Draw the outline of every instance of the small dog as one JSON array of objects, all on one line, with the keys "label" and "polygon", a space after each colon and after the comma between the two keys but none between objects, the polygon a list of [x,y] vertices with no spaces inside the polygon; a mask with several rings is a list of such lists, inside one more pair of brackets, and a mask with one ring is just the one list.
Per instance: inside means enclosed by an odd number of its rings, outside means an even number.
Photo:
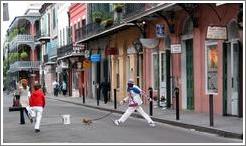
[{"label": "small dog", "polygon": [[83,123],[87,125],[90,125],[92,122],[92,120],[88,118],[83,118],[81,119],[82,123]]}]

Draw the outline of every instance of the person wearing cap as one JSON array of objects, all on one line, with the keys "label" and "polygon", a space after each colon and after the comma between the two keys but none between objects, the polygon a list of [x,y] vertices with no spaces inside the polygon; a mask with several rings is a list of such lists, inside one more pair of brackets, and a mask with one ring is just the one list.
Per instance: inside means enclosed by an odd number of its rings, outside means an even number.
[{"label": "person wearing cap", "polygon": [[45,106],[45,98],[44,93],[40,90],[41,86],[39,83],[36,83],[34,86],[34,90],[30,97],[29,102],[31,109],[32,112],[31,113],[32,118],[36,117],[35,128],[35,133],[40,132],[40,124],[42,116],[42,113]]},{"label": "person wearing cap", "polygon": [[[118,126],[120,123],[124,123],[127,119],[135,110],[139,112],[147,121],[150,126],[153,127],[155,126],[155,124],[153,120],[151,119],[149,115],[145,113],[141,106],[141,105],[143,102],[141,98],[141,94],[142,95],[146,97],[148,96],[144,93],[144,91],[140,89],[137,85],[134,85],[134,81],[131,79],[129,79],[127,87],[128,96],[121,101],[120,102],[121,106],[122,105],[127,102],[128,102],[128,106],[129,106],[123,115],[118,120],[114,120],[114,124]],[[151,100],[150,98],[149,100]]]}]

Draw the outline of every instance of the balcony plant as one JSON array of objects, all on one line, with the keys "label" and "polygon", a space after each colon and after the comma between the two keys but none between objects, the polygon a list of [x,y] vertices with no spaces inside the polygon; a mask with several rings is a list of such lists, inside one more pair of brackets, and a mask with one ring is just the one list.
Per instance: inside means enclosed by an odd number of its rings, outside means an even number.
[{"label": "balcony plant", "polygon": [[113,16],[109,13],[105,13],[103,20],[103,22],[102,22],[106,28],[107,27],[108,27],[112,25],[113,23]]},{"label": "balcony plant", "polygon": [[20,55],[20,58],[23,60],[27,59],[28,55],[27,52],[23,51]]},{"label": "balcony plant", "polygon": [[113,10],[117,12],[117,13],[121,13],[123,9],[123,7],[126,5],[123,3],[114,3],[113,6]]},{"label": "balcony plant", "polygon": [[103,14],[101,11],[96,11],[92,13],[92,15],[93,21],[99,24],[100,24],[102,20]]}]

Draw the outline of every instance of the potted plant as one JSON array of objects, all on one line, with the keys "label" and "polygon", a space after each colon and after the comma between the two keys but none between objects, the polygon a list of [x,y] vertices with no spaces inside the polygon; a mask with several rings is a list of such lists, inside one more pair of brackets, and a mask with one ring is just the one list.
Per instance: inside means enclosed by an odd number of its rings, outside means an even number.
[{"label": "potted plant", "polygon": [[99,24],[101,23],[103,15],[101,11],[96,11],[92,13],[93,21]]},{"label": "potted plant", "polygon": [[103,23],[105,27],[108,27],[112,25],[113,23],[113,19],[112,15],[108,14],[106,14],[104,15],[104,19]]},{"label": "potted plant", "polygon": [[23,51],[20,55],[20,58],[24,60],[24,58],[25,60],[28,56],[27,52]]},{"label": "potted plant", "polygon": [[123,3],[114,3],[113,6],[113,11],[114,9],[117,13],[121,13],[123,9],[123,7],[126,5]]}]

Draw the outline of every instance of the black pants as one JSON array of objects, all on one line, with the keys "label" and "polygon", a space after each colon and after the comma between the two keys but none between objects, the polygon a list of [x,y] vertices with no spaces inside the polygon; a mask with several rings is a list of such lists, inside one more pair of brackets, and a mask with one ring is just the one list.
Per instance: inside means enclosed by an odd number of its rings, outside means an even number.
[{"label": "black pants", "polygon": [[65,94],[66,96],[67,90],[62,90],[64,96]]},{"label": "black pants", "polygon": [[107,93],[103,93],[104,99],[104,100],[105,105],[108,101]]}]

